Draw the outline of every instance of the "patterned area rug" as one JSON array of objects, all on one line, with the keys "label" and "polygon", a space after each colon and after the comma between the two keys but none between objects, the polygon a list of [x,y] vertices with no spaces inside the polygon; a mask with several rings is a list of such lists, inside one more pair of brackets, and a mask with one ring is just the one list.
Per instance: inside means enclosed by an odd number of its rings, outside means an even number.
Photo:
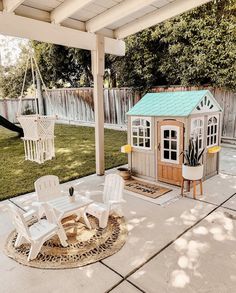
[{"label": "patterned area rug", "polygon": [[61,269],[79,267],[96,262],[107,257],[112,255],[120,250],[126,241],[127,235],[127,230],[124,218],[121,218],[114,215],[109,217],[109,221],[107,227],[104,229],[99,228],[97,219],[91,216],[88,217],[92,227],[92,230],[87,229],[85,225],[81,222],[76,222],[74,216],[66,218],[63,223],[68,239],[69,246],[65,248],[61,245],[57,236],[55,236],[51,239],[45,242],[41,250],[36,259],[29,262],[27,260],[30,246],[27,244],[23,244],[18,248],[14,248],[14,244],[16,239],[17,234],[14,230],[9,236],[6,243],[5,249],[8,256],[20,263],[27,266],[43,269]]},{"label": "patterned area rug", "polygon": [[155,184],[147,183],[143,181],[135,180],[137,179],[133,179],[131,180],[125,181],[125,189],[129,191],[143,195],[149,197],[154,198],[154,199],[159,197],[171,191],[171,189],[161,186]]}]

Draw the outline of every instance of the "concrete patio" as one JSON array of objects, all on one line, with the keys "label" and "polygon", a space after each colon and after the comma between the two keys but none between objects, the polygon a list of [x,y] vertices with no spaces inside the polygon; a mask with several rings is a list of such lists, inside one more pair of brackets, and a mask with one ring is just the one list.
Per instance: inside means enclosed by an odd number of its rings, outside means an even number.
[{"label": "concrete patio", "polygon": [[[230,148],[223,148],[221,154],[221,173],[203,183],[204,195],[196,200],[192,199],[192,192],[183,198],[179,196],[180,189],[172,186],[172,191],[157,199],[152,199],[139,195],[125,192],[124,197],[126,201],[124,208],[129,234],[126,244],[118,253],[99,262],[82,268],[62,270],[42,270],[23,266],[6,256],[3,252],[6,238],[13,228],[6,213],[2,209],[0,213],[0,256],[1,292],[6,293],[73,292],[122,292],[126,293],[147,292],[236,292],[236,154],[236,149]],[[73,184],[79,190],[97,189],[97,186],[103,182],[104,178],[93,175],[62,185],[66,189]],[[15,198],[11,201],[26,211],[36,196],[32,193]],[[0,206],[4,206],[6,202],[0,202]],[[114,169],[107,172],[115,172]]]}]

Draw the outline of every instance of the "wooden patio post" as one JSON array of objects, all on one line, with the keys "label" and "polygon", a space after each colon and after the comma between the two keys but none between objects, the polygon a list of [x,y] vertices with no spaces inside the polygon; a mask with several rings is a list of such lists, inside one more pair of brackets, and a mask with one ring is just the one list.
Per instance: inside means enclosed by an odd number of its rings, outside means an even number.
[{"label": "wooden patio post", "polygon": [[103,85],[103,79],[105,62],[104,41],[104,37],[100,35],[96,35],[96,50],[92,51],[92,69],[94,80],[94,91],[93,95],[94,99],[95,124],[95,138],[96,160],[96,171],[97,175],[103,175],[105,171],[104,164],[104,108]]}]

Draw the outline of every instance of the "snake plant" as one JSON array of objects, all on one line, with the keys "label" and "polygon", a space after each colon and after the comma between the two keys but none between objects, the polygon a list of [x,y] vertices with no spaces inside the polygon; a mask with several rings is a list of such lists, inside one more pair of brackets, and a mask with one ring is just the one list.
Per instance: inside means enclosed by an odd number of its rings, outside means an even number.
[{"label": "snake plant", "polygon": [[201,165],[201,163],[200,161],[203,156],[204,150],[206,149],[199,150],[199,146],[198,137],[196,139],[192,138],[189,140],[189,144],[188,149],[182,152],[182,155],[183,153],[185,159],[185,163],[183,164],[190,166],[197,166]]}]

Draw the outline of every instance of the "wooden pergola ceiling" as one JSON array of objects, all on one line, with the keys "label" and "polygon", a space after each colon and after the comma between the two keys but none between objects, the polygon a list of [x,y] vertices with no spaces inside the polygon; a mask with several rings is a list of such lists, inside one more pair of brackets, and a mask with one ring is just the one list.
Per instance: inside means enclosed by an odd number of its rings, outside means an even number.
[{"label": "wooden pergola ceiling", "polygon": [[105,36],[105,52],[117,55],[124,55],[125,51],[125,47],[122,39],[144,29],[210,1],[211,0],[24,0],[0,0],[0,33],[21,37],[70,46],[91,50],[95,49],[95,39],[94,34],[99,34]]}]

